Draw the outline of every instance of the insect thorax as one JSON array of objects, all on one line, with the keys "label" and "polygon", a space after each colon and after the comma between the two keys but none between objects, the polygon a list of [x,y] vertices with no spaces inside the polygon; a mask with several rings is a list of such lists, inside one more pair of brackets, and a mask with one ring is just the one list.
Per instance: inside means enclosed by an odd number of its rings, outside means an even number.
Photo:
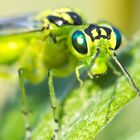
[{"label": "insect thorax", "polygon": [[81,13],[78,13],[69,8],[60,8],[58,9],[57,9],[48,13],[47,12],[45,16],[45,14],[41,14],[43,15],[41,18],[42,24],[43,22],[43,27],[41,27],[45,29],[52,28],[49,26],[53,25],[52,26],[54,25],[58,27],[65,25],[82,25],[84,20],[83,19],[81,15],[79,14]]}]

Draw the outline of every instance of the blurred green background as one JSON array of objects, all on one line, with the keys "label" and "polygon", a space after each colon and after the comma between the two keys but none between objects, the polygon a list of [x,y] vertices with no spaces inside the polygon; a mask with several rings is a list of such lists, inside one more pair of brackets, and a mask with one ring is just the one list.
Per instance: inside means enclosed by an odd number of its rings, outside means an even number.
[{"label": "blurred green background", "polygon": [[[66,6],[78,9],[82,11],[86,18],[89,23],[93,22],[97,22],[99,20],[105,20],[110,22],[117,26],[125,35],[131,37],[135,33],[139,31],[140,29],[139,24],[140,26],[140,0],[116,0],[118,1],[110,0],[55,0],[41,0],[37,1],[31,0],[5,0],[0,2],[0,17],[8,17],[14,15],[20,15],[42,10],[55,8],[61,6]],[[138,98],[137,98],[126,107],[96,138],[96,140],[139,140],[140,138],[140,120],[139,122],[140,114],[140,99]],[[0,93],[0,104],[1,108],[5,106],[3,105],[7,100],[7,98],[11,98],[11,92],[13,92],[14,93],[17,83],[16,81],[12,82],[8,80],[2,80],[2,83],[0,80],[0,90],[4,92]],[[3,128],[6,128],[7,120],[4,120],[4,112],[0,113],[0,122],[4,121],[0,125],[1,132]],[[6,135],[6,134],[5,130],[3,133],[0,133],[0,139],[3,138],[1,135]],[[13,98],[16,96],[12,96],[12,102],[13,104],[14,100],[18,100],[18,98]],[[37,92],[38,87],[33,87],[35,92]],[[59,90],[61,91],[63,87],[58,86],[60,88],[55,90]],[[6,89],[5,87],[3,91],[1,88],[6,85]],[[42,96],[42,100],[40,99],[41,102],[43,102],[43,95],[39,95]],[[11,108],[15,105],[11,105],[7,108]],[[6,130],[10,132],[10,129]],[[9,140],[7,139],[1,139],[4,140]],[[37,101],[37,98],[34,100]],[[38,85],[41,86],[43,85]]]}]

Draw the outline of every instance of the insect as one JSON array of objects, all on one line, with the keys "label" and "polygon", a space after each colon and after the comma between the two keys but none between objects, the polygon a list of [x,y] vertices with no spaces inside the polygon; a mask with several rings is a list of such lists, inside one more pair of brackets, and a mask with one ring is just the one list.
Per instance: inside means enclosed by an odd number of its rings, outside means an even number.
[{"label": "insect", "polygon": [[92,24],[86,24],[81,14],[69,8],[57,8],[59,9],[47,11],[32,15],[2,20],[0,22],[0,65],[12,65],[17,63],[17,69],[19,77],[21,94],[22,100],[22,108],[25,120],[26,134],[25,139],[31,139],[31,133],[30,126],[28,120],[28,109],[26,101],[26,93],[24,85],[24,79],[27,79],[33,83],[37,83],[43,80],[48,74],[48,81],[51,104],[54,116],[54,120],[55,126],[54,135],[52,136],[52,140],[57,140],[59,127],[58,125],[59,121],[58,112],[58,102],[56,98],[53,83],[53,76],[58,76],[62,77],[66,76],[75,71],[78,81],[82,84],[83,81],[80,78],[80,74],[79,70],[84,67],[87,71],[90,78],[91,76],[103,74],[107,71],[108,63],[111,56],[113,59],[120,68],[130,83],[137,94],[140,94],[139,90],[136,85],[127,71],[120,62],[115,52],[119,47],[121,43],[122,37],[120,31],[116,28],[106,23]]}]

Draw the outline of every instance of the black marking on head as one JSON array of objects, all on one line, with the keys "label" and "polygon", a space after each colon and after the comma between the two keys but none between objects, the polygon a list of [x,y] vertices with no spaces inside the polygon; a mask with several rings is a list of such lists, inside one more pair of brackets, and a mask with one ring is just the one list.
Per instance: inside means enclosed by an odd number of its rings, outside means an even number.
[{"label": "black marking on head", "polygon": [[86,38],[83,32],[78,30],[74,32],[72,36],[72,42],[73,46],[77,52],[81,53],[82,54],[87,54],[88,50],[87,45]]},{"label": "black marking on head", "polygon": [[48,18],[47,19],[52,23],[53,23],[58,26],[67,25],[71,25],[71,23],[70,23],[66,20],[63,18],[51,15],[50,15],[46,17]]},{"label": "black marking on head", "polygon": [[73,12],[67,12],[67,13],[72,19],[74,21],[74,25],[81,25],[82,23],[82,19],[77,13]]},{"label": "black marking on head", "polygon": [[115,50],[116,50],[120,47],[122,40],[121,34],[119,30],[117,28],[113,27],[114,33],[115,31],[116,39],[116,43]]},{"label": "black marking on head", "polygon": [[95,38],[93,36],[91,32],[93,31],[91,30],[98,29],[98,27],[97,29],[98,25],[92,24],[91,24],[88,26],[89,27],[84,30],[86,34],[90,37],[93,42]]},{"label": "black marking on head", "polygon": [[[105,39],[110,39],[111,33],[111,29],[103,26],[99,26],[95,24],[91,24],[88,26],[89,27],[84,30],[85,32],[91,39],[93,41],[96,39],[104,38]],[[97,36],[93,36],[92,32],[93,30],[97,30],[95,31],[99,34]],[[102,35],[101,29],[103,29],[106,33],[106,35]]]},{"label": "black marking on head", "polygon": [[106,33],[106,35],[99,34],[101,35],[99,36],[105,39],[110,39],[111,35],[111,31],[112,32],[110,28],[102,26],[99,27],[99,28],[104,30]]}]

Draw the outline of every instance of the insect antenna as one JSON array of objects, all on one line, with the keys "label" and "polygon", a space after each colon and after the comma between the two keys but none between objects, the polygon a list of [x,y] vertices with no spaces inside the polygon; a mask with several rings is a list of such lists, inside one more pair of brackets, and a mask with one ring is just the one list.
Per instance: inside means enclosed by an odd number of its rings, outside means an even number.
[{"label": "insect antenna", "polygon": [[136,93],[140,96],[140,91],[133,80],[128,72],[123,65],[122,65],[117,56],[115,53],[115,51],[112,56],[113,59],[120,68],[126,77],[129,81]]}]

